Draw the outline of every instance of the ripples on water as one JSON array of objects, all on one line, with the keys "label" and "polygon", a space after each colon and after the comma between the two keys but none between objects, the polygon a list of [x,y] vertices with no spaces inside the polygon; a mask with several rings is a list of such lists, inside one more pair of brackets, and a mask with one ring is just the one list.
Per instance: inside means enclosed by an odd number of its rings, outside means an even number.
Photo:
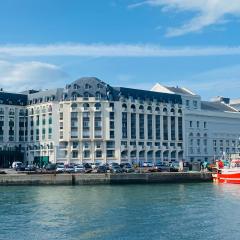
[{"label": "ripples on water", "polygon": [[105,186],[61,186],[0,187],[0,239],[35,240],[67,239],[71,240],[80,239],[129,239],[133,240],[150,239],[171,239],[175,240],[184,239],[190,240],[207,239],[240,240],[240,185],[217,185],[210,183],[199,184],[181,184]]}]

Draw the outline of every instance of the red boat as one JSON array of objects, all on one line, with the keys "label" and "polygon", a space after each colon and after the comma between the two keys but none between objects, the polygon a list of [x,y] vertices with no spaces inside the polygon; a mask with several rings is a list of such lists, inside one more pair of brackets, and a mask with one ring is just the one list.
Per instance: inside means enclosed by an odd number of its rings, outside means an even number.
[{"label": "red boat", "polygon": [[240,161],[239,159],[237,160],[232,160],[229,168],[222,168],[218,166],[217,168],[217,172],[213,174],[212,173],[213,179],[213,181],[219,183],[225,183],[240,184]]}]

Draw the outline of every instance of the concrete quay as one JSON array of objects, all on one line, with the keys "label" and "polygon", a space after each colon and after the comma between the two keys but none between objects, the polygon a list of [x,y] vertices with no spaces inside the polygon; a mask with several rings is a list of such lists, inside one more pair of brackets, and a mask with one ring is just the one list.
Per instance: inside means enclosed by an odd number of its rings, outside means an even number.
[{"label": "concrete quay", "polygon": [[0,174],[0,186],[9,185],[88,185],[111,184],[133,184],[138,183],[142,184],[155,183],[175,183],[198,182],[207,182],[212,181],[212,174],[203,172],[163,172],[161,173],[138,173],[116,174],[107,173],[105,174],[42,174]]}]

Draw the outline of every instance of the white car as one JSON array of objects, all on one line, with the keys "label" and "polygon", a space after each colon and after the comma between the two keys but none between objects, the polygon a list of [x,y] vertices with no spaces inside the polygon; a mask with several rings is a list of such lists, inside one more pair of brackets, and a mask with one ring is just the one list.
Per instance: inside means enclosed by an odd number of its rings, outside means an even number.
[{"label": "white car", "polygon": [[56,172],[61,173],[62,173],[66,170],[65,169],[64,165],[57,165]]},{"label": "white car", "polygon": [[85,172],[84,166],[80,164],[78,166],[77,164],[74,168],[74,170],[76,173],[80,173]]},{"label": "white car", "polygon": [[143,167],[153,167],[153,163],[151,162],[144,162],[143,165]]},{"label": "white car", "polygon": [[12,163],[12,168],[15,169],[20,165],[24,164],[23,163],[18,161]]}]

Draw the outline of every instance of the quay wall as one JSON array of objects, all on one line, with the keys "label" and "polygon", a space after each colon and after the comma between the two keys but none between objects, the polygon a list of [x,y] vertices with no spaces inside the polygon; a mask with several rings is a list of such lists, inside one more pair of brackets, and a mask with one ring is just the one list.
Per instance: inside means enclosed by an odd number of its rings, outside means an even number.
[{"label": "quay wall", "polygon": [[144,184],[151,183],[172,183],[195,182],[201,182],[212,181],[212,173],[194,172],[186,172],[182,173],[178,172],[165,172],[163,173],[139,173],[117,174],[112,174],[108,173],[104,174],[0,174],[0,186],[3,185],[87,185],[110,184],[129,184],[140,183]]}]

